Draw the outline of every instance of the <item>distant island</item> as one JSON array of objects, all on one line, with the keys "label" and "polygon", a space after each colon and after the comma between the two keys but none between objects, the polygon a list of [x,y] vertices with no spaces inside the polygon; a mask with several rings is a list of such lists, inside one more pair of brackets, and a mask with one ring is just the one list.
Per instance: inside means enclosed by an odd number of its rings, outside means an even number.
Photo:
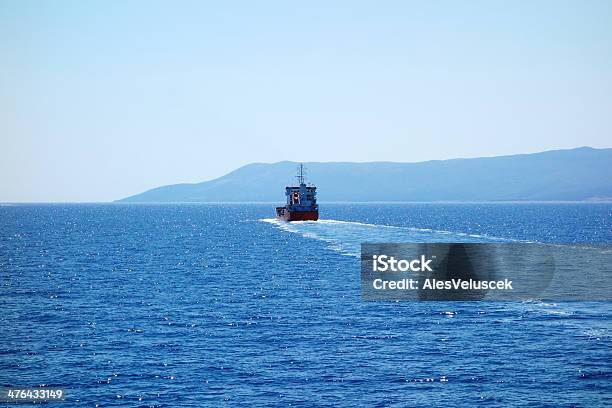
[{"label": "distant island", "polygon": [[[612,148],[605,149],[581,148],[549,151],[538,153],[493,157],[441,160],[412,163],[386,162],[317,162],[305,163],[308,179],[317,185],[320,201],[365,202],[380,202],[483,201],[612,201]],[[284,186],[292,183],[298,163],[284,161],[270,164],[260,163],[248,164],[216,179],[199,183],[169,185],[156,188],[119,200],[121,202],[284,202]]]}]

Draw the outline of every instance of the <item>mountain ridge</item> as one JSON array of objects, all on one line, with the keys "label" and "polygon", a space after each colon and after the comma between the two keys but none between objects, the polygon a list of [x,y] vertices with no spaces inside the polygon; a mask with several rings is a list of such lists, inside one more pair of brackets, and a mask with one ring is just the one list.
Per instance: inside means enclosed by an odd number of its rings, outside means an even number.
[{"label": "mountain ridge", "polygon": [[[598,149],[586,147],[502,156],[432,160],[420,162],[313,162],[305,163],[308,179],[317,185],[320,201],[361,201],[365,202],[398,201],[563,201],[612,200],[612,148]],[[118,202],[257,202],[284,201],[284,186],[293,183],[297,162],[282,161],[274,163],[249,163],[215,179],[198,183],[185,183],[162,186],[118,200]]]}]

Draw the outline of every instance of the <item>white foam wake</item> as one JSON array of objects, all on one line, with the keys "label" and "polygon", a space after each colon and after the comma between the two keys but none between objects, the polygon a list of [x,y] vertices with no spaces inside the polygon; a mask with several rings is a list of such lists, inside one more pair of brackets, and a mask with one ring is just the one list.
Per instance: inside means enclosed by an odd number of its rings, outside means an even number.
[{"label": "white foam wake", "polygon": [[509,241],[505,239],[483,235],[419,228],[394,226],[346,221],[330,220],[286,222],[271,218],[267,218],[260,221],[269,223],[284,231],[299,234],[304,237],[327,242],[329,248],[345,255],[359,257],[361,243],[384,242],[412,242],[416,243],[437,242],[492,242]]}]

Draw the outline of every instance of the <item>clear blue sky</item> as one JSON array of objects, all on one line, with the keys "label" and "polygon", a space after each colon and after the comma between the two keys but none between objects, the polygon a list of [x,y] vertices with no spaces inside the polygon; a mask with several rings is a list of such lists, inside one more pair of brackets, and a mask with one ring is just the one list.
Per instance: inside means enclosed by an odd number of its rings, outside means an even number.
[{"label": "clear blue sky", "polygon": [[103,201],[116,199],[164,184],[212,179],[249,162],[302,161],[407,161],[511,154],[580,146],[610,147],[612,139],[612,1],[320,1],[293,2],[213,1],[0,1],[0,201]]}]

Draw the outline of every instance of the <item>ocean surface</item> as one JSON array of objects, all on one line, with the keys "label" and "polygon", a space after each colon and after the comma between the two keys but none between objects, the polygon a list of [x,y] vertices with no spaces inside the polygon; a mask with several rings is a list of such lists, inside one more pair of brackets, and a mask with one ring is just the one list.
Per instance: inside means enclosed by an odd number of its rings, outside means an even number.
[{"label": "ocean surface", "polygon": [[44,384],[67,389],[67,401],[56,406],[111,406],[174,407],[197,406],[515,406],[588,407],[612,405],[612,304],[608,302],[361,302],[360,297],[359,246],[361,242],[476,242],[521,241],[567,244],[612,244],[612,204],[475,204],[322,204],[321,222],[284,223],[273,220],[273,204],[173,204],[0,205],[0,386],[32,386]]}]

